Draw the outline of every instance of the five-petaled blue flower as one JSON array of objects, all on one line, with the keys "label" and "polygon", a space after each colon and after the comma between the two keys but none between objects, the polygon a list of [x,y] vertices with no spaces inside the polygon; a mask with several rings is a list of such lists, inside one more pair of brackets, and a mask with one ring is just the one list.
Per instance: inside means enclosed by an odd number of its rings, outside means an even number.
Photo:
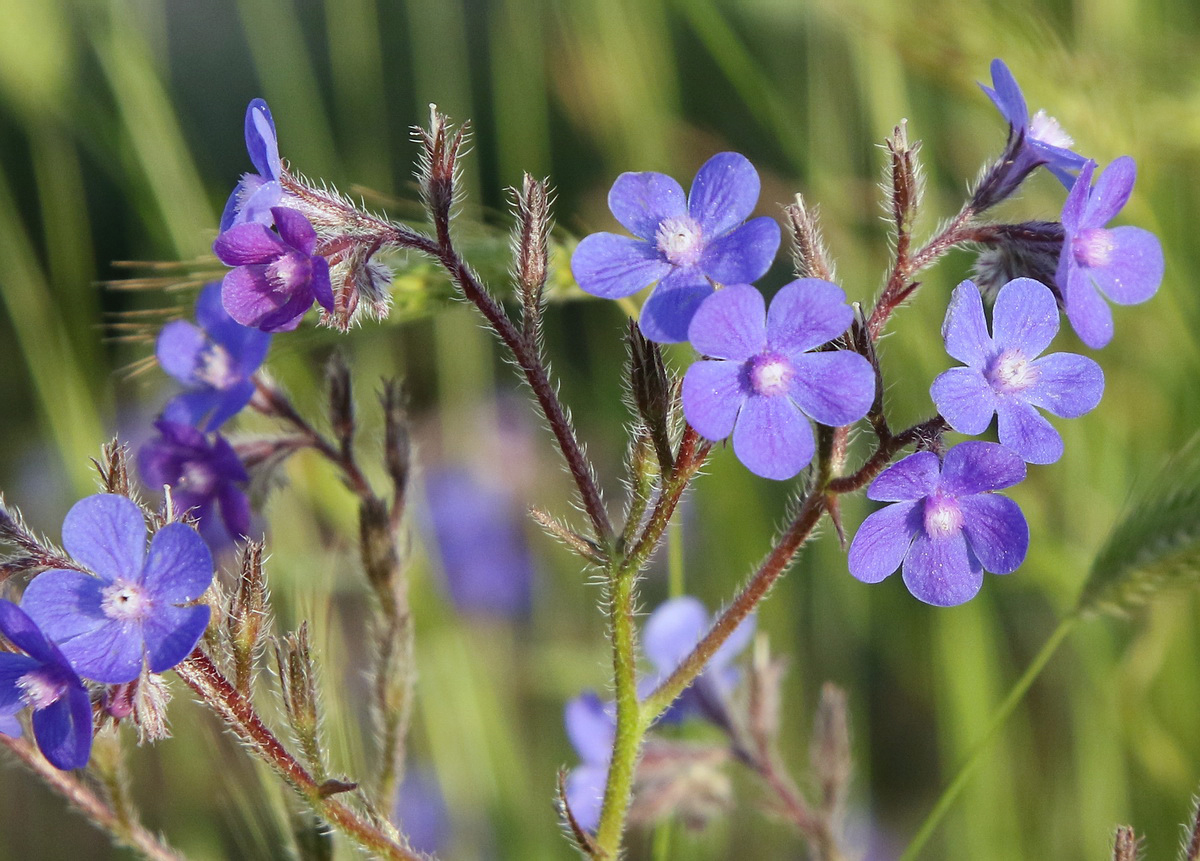
[{"label": "five-petaled blue flower", "polygon": [[953,606],[971,599],[981,588],[985,570],[998,574],[1011,573],[1024,561],[1030,537],[1025,519],[1016,503],[991,491],[1015,485],[1025,478],[1026,466],[1018,454],[994,442],[966,441],[947,451],[943,464],[934,452],[919,451],[886,468],[869,486],[868,498],[892,503],[869,515],[860,527],[850,547],[848,559],[850,573],[864,583],[879,583],[902,565],[904,583],[915,597],[934,606]]},{"label": "five-petaled blue flower", "polygon": [[221,284],[213,283],[204,287],[196,302],[196,324],[183,320],[173,321],[164,326],[157,339],[156,352],[159,363],[165,371],[187,387],[186,391],[172,399],[164,409],[163,417],[172,421],[195,426],[202,430],[213,430],[239,412],[253,396],[255,388],[252,376],[265,359],[272,336],[257,329],[245,326],[232,319],[221,304]]},{"label": "five-petaled blue flower", "polygon": [[641,311],[639,326],[647,339],[665,343],[686,341],[689,323],[699,303],[714,291],[714,284],[749,283],[767,273],[781,240],[779,225],[769,217],[757,217],[743,224],[755,207],[761,186],[757,173],[745,156],[731,152],[716,154],[701,167],[686,198],[681,186],[673,178],[656,172],[625,172],[615,181],[607,200],[614,216],[636,239],[610,233],[597,233],[582,239],[570,263],[576,279],[583,291],[606,298],[623,298],[657,282]]},{"label": "five-petaled blue flower", "polygon": [[1106,224],[1117,215],[1129,198],[1136,178],[1136,167],[1132,158],[1125,156],[1115,160],[1106,168],[1093,187],[1091,183],[1096,164],[1088,161],[1068,196],[1062,214],[1064,238],[1056,279],[1067,317],[1082,341],[1095,350],[1108,344],[1113,334],[1112,313],[1104,297],[1123,306],[1147,301],[1156,293],[1164,275],[1164,258],[1159,240],[1149,231],[1133,226],[1106,228]]},{"label": "five-petaled blue flower", "polygon": [[270,111],[264,100],[257,98],[248,103],[245,119],[245,139],[248,152],[257,174],[245,174],[228,199],[220,221],[219,229],[222,233],[235,225],[251,222],[270,226],[273,222],[272,208],[280,205],[285,195],[280,182],[282,170],[275,127]]},{"label": "five-petaled blue flower", "polygon": [[268,332],[292,331],[315,301],[331,314],[335,310],[327,259],[316,253],[318,235],[308,220],[299,210],[275,206],[271,210],[278,233],[260,223],[241,223],[220,234],[214,243],[213,250],[221,262],[234,267],[222,280],[222,303],[229,315],[239,323]]},{"label": "five-petaled blue flower", "polygon": [[1004,285],[996,298],[993,315],[993,336],[989,337],[980,292],[972,282],[964,281],[954,292],[942,331],[949,354],[967,366],[949,369],[935,380],[930,393],[939,411],[954,430],[971,435],[983,434],[994,415],[998,416],[999,442],[1017,452],[1027,463],[1044,464],[1056,462],[1064,452],[1061,436],[1037,409],[1043,409],[1059,417],[1076,418],[1096,407],[1104,391],[1104,376],[1098,364],[1089,358],[1069,353],[1057,353],[1037,358],[1050,344],[1059,328],[1058,306],[1050,289],[1034,279],[1018,278]]},{"label": "five-petaled blue flower", "polygon": [[92,741],[92,708],[86,688],[62,651],[43,633],[29,616],[9,600],[0,600],[0,632],[26,654],[0,652],[0,730],[8,734],[19,734],[20,726],[10,717],[27,706],[33,710],[32,720],[34,736],[39,748],[50,763],[60,770],[83,768],[89,760]]},{"label": "five-petaled blue flower", "polygon": [[36,576],[26,588],[20,605],[49,639],[53,640],[81,676],[109,685],[137,679],[145,664],[152,673],[162,673],[184,660],[196,645],[208,624],[210,607],[193,603],[209,588],[213,575],[213,561],[208,547],[194,529],[182,523],[168,523],[154,534],[147,553],[146,524],[140,509],[125,496],[99,493],[77,502],[67,514],[62,531],[63,546],[74,559],[88,567],[96,576],[73,570],[51,569]]},{"label": "five-petaled blue flower", "polygon": [[[179,511],[187,511],[199,521],[201,531],[210,547],[218,549],[250,534],[251,522],[249,501],[242,488],[249,479],[244,466],[229,442],[218,433],[207,436],[189,425],[164,420],[155,423],[159,434],[142,445],[138,453],[139,470],[145,483],[154,488],[171,487],[174,506]],[[217,524],[214,509],[219,505],[222,527]]]},{"label": "five-petaled blue flower", "polygon": [[762,294],[750,284],[725,287],[706,300],[696,312],[689,329],[689,339],[698,352],[710,358],[693,363],[685,375],[682,391],[683,412],[688,422],[705,438],[716,441],[733,434],[734,451],[742,463],[758,476],[781,480],[793,477],[811,461],[816,445],[807,416],[826,426],[843,426],[864,417],[875,398],[875,374],[867,358],[845,350],[809,352],[846,332],[854,317],[839,286],[811,277],[791,282],[779,291],[767,312]]}]

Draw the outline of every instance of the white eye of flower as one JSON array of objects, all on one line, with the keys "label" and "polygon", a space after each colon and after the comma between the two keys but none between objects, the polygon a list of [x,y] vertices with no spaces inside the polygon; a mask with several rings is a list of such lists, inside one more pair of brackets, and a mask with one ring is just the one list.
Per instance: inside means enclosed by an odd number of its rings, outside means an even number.
[{"label": "white eye of flower", "polygon": [[656,247],[670,263],[680,266],[691,266],[697,263],[703,250],[702,233],[699,224],[689,216],[677,216],[661,220],[656,233]]},{"label": "white eye of flower", "polygon": [[1064,149],[1071,149],[1075,142],[1063,129],[1056,119],[1047,115],[1044,110],[1039,110],[1031,119],[1028,130],[1028,134],[1030,138],[1042,143]]}]

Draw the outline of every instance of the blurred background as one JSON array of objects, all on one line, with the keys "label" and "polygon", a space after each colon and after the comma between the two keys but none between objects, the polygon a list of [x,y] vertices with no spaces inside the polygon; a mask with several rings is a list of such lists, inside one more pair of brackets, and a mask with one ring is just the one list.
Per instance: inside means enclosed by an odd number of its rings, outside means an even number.
[{"label": "blurred background", "polygon": [[[889,257],[878,192],[883,140],[902,117],[922,147],[929,188],[920,232],[955,212],[983,160],[1000,152],[1007,128],[978,86],[994,56],[1006,59],[1034,111],[1043,106],[1101,164],[1128,153],[1139,161],[1138,187],[1120,219],[1157,232],[1167,253],[1167,280],[1151,304],[1116,311],[1116,338],[1101,356],[1108,392],[1093,415],[1060,424],[1068,453],[1012,491],[1031,523],[1031,554],[1016,575],[987,578],[981,596],[958,609],[931,609],[909,596],[897,576],[871,588],[854,581],[831,533],[811,545],[761,609],[760,628],[789,660],[784,706],[784,758],[801,771],[818,690],[829,679],[849,692],[855,761],[850,823],[858,850],[891,859],[905,845],[1001,699],[1072,602],[1131,489],[1146,481],[1198,428],[1200,244],[1194,240],[1200,176],[1200,7],[1185,0],[954,0],[562,0],[0,0],[0,421],[0,490],[53,539],[70,504],[95,488],[88,461],[114,433],[136,443],[173,389],[162,372],[125,373],[153,351],[139,324],[189,312],[194,293],[104,288],[100,283],[163,270],[118,267],[113,261],[201,261],[208,255],[222,203],[248,164],[241,123],[249,98],[267,98],[290,166],[406,218],[417,216],[409,126],[427,120],[429,102],[475,128],[461,229],[497,290],[504,290],[507,188],[528,171],[554,183],[561,239],[616,228],[604,201],[622,170],[663,170],[685,183],[711,153],[734,148],[751,158],[764,178],[760,213],[776,215],[798,190],[817,205],[849,298],[870,301]],[[437,545],[467,546],[423,494],[414,505],[413,591],[418,630],[419,702],[412,738],[411,830],[426,828],[445,858],[572,858],[551,808],[556,769],[577,761],[562,729],[562,705],[585,688],[604,689],[609,672],[598,588],[558,546],[526,526],[495,527],[518,548],[483,574]],[[1182,592],[1124,619],[1089,621],[1069,638],[999,738],[924,856],[944,859],[1105,858],[1114,825],[1133,823],[1155,858],[1171,857],[1200,776],[1200,628],[1196,595]],[[453,510],[521,511],[533,502],[564,517],[573,511],[552,445],[471,309],[451,304],[420,262],[398,258],[398,314],[342,337],[311,328],[277,339],[267,365],[306,411],[320,415],[322,365],[337,345],[353,364],[369,462],[381,427],[374,394],[383,375],[407,381],[425,484],[452,487]],[[372,752],[364,737],[362,620],[369,597],[355,566],[353,503],[325,463],[300,455],[265,505],[276,633],[311,618],[319,638],[336,771],[361,775]],[[134,791],[148,824],[193,858],[288,858],[288,800],[174,683],[173,740],[132,752]],[[684,587],[715,609],[762,556],[782,518],[790,486],[756,479],[721,449],[684,510]],[[614,302],[556,302],[547,314],[548,350],[615,511],[621,500],[623,315]],[[971,257],[958,251],[936,269],[881,348],[894,426],[928,414],[928,383],[949,364],[938,333],[950,288],[968,273]],[[803,852],[786,826],[761,813],[760,788],[731,768],[736,809],[697,834],[675,824],[631,834],[631,858],[798,858]],[[7,760],[0,769],[0,858],[126,858]],[[1040,173],[998,216],[1057,219],[1064,192]],[[647,609],[669,593],[662,565],[643,588]],[[784,253],[763,284],[773,290],[790,278]],[[510,578],[494,586],[454,585],[454,576]],[[847,523],[857,525],[867,508],[847,499]],[[668,352],[678,370],[688,361],[687,348]],[[1083,350],[1068,332],[1058,347]]]}]

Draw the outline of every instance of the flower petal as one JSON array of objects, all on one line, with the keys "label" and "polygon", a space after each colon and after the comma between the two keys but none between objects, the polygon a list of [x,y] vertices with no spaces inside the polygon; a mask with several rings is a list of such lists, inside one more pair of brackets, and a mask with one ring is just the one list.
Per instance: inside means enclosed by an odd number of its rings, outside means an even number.
[{"label": "flower petal", "polygon": [[34,736],[42,753],[49,762],[57,768],[64,771],[86,767],[89,760],[93,737],[92,708],[87,692],[81,685],[74,685],[68,688],[64,696],[46,708],[34,712],[32,720]]},{"label": "flower petal", "polygon": [[213,251],[223,264],[234,266],[242,266],[252,264],[267,264],[288,250],[287,246],[274,232],[264,225],[256,223],[239,224],[220,234],[213,244]]},{"label": "flower petal", "polygon": [[584,830],[594,832],[599,824],[604,791],[607,782],[608,764],[582,765],[571,770],[567,775],[565,783],[566,800],[575,821]]},{"label": "flower petal", "polygon": [[1093,349],[1103,348],[1111,341],[1113,334],[1113,322],[1111,309],[1093,282],[1089,271],[1074,265],[1069,265],[1064,300],[1066,314],[1075,331],[1084,344]]},{"label": "flower petal", "polygon": [[699,268],[709,277],[721,284],[750,283],[763,276],[771,266],[781,241],[780,227],[774,219],[763,216],[754,219],[707,243],[698,264]]},{"label": "flower petal", "polygon": [[682,401],[685,419],[700,435],[714,442],[724,439],[732,433],[739,410],[748,394],[743,384],[744,368],[742,363],[722,360],[710,361],[695,362],[686,372],[682,386]]},{"label": "flower petal", "polygon": [[980,87],[993,102],[1003,116],[1015,130],[1024,129],[1028,124],[1028,111],[1026,102],[1018,85],[1005,63],[999,59],[994,59],[990,66],[993,88],[988,88],[980,83]]},{"label": "flower petal", "polygon": [[994,351],[992,339],[988,333],[980,292],[973,282],[964,279],[954,290],[942,328],[942,332],[947,352],[952,357],[971,367],[982,368]]},{"label": "flower petal", "polygon": [[160,332],[156,342],[156,356],[159,364],[166,373],[185,385],[196,385],[194,374],[199,356],[208,344],[208,338],[202,330],[191,322],[183,320],[175,320],[165,325]]},{"label": "flower petal", "polygon": [[736,421],[733,434],[733,445],[736,456],[750,471],[760,476],[776,480],[784,480],[794,477],[811,462],[815,447],[812,429],[808,421],[789,398],[752,395],[746,399]]},{"label": "flower petal", "polygon": [[[0,629],[9,641],[21,649],[38,662],[43,663],[55,663],[59,661],[59,654],[48,641],[45,634],[28,614],[11,601],[0,599]],[[83,577],[87,576],[74,572],[59,572]]]},{"label": "flower petal", "polygon": [[227,484],[218,492],[218,501],[221,511],[221,517],[230,537],[236,540],[250,537],[251,527],[251,510],[248,496],[241,490],[232,484]]},{"label": "flower petal", "polygon": [[639,314],[639,328],[646,339],[659,343],[677,343],[687,340],[689,326],[697,310],[706,299],[713,294],[713,288],[706,280],[697,277],[695,271],[678,269],[669,274],[660,282],[647,299]]},{"label": "flower petal", "polygon": [[921,601],[936,606],[953,606],[963,603],[976,595],[981,587],[984,573],[978,561],[969,553],[965,537],[961,532],[939,539],[931,539],[922,532],[916,536],[903,564],[903,579],[910,592]]},{"label": "flower petal", "polygon": [[844,333],[853,322],[853,311],[846,302],[844,292],[836,285],[820,279],[805,278],[793,281],[781,288],[772,300],[767,316],[767,341],[770,348],[795,355],[824,344]]},{"label": "flower petal", "polygon": [[314,296],[318,304],[328,312],[333,314],[334,308],[334,299],[331,284],[328,261],[323,257],[312,257],[311,262],[312,268],[310,285]]},{"label": "flower petal", "polygon": [[1011,349],[1020,350],[1027,359],[1032,359],[1042,353],[1051,343],[1059,328],[1059,313],[1057,304],[1050,289],[1039,281],[1029,278],[1017,278],[1005,284],[998,293],[993,310],[993,327],[995,348],[998,352]]},{"label": "flower petal", "polygon": [[245,139],[250,159],[261,176],[278,179],[282,173],[275,127],[269,108],[263,99],[257,98],[251,101],[247,108],[244,125]]},{"label": "flower petal", "polygon": [[1137,304],[1146,301],[1156,293],[1162,281],[1164,272],[1164,262],[1161,244],[1155,235],[1143,229],[1130,226],[1123,226],[1107,231],[1113,244],[1110,262],[1105,266],[1086,269],[1096,287],[1113,302],[1123,305]]},{"label": "flower petal", "polygon": [[210,551],[195,529],[182,523],[169,523],[156,532],[150,544],[149,554],[139,581],[156,603],[180,604],[198,599],[211,584],[214,568]]},{"label": "flower petal", "polygon": [[653,243],[659,223],[665,218],[684,215],[687,211],[685,194],[679,183],[671,177],[657,172],[627,172],[621,174],[614,183],[608,195],[609,208],[619,223],[635,235]]},{"label": "flower petal", "polygon": [[113,494],[97,494],[80,500],[69,511],[64,521],[62,532],[63,544],[69,555],[109,582],[121,577],[130,578],[136,577],[142,566],[145,555],[147,527],[140,509],[126,497]]},{"label": "flower petal", "polygon": [[951,448],[945,455],[939,487],[947,493],[960,497],[1008,487],[1017,484],[1025,478],[1026,467],[1020,456],[1005,446],[995,443],[980,441],[966,441]]},{"label": "flower petal", "polygon": [[760,182],[757,172],[745,156],[734,152],[724,152],[712,156],[698,171],[688,195],[688,213],[700,224],[704,236],[715,238],[724,234],[750,216],[757,202],[760,191]]},{"label": "flower petal", "polygon": [[605,763],[609,759],[616,729],[615,719],[611,705],[604,703],[593,691],[587,691],[567,703],[564,716],[565,727],[570,741],[582,760],[587,763]]},{"label": "flower petal", "polygon": [[174,667],[188,657],[205,631],[210,617],[210,607],[203,605],[181,607],[168,605],[155,607],[153,614],[144,621],[144,634],[147,663],[151,672],[161,673]]},{"label": "flower petal", "polygon": [[1026,555],[1029,542],[1029,532],[1028,525],[1017,503],[1006,497],[994,494],[983,494],[961,499],[959,503],[964,516],[963,529],[972,551],[987,571],[998,574],[1012,573],[1021,565]]},{"label": "flower petal", "polygon": [[1104,375],[1099,365],[1090,358],[1070,353],[1054,353],[1041,358],[1032,363],[1037,375],[1036,383],[1023,393],[1027,402],[1046,410],[1054,415],[1066,418],[1076,418],[1094,409],[1100,402],[1104,389]]},{"label": "flower petal", "polygon": [[915,536],[921,530],[921,504],[917,501],[907,501],[888,505],[872,513],[862,523],[852,541],[848,556],[849,571],[857,579],[865,583],[877,583],[889,576],[900,566]]},{"label": "flower petal", "polygon": [[995,392],[982,373],[974,367],[959,366],[948,370],[937,377],[931,387],[930,394],[938,411],[956,432],[971,435],[977,435],[985,432],[996,410],[998,399]]},{"label": "flower petal", "polygon": [[287,244],[311,257],[315,249],[318,235],[306,216],[298,210],[288,207],[278,206],[271,209],[279,235]]},{"label": "flower petal", "polygon": [[197,299],[195,314],[197,324],[215,341],[228,351],[241,377],[249,377],[263,362],[267,354],[271,341],[270,335],[239,323],[232,318],[221,303],[221,282],[212,282],[204,287]]},{"label": "flower petal", "polygon": [[278,206],[284,195],[282,187],[278,181],[268,181],[263,183],[251,192],[246,194],[240,206],[235,212],[232,220],[232,224],[255,223],[268,227],[274,224],[273,209]]},{"label": "flower petal", "polygon": [[14,654],[6,651],[0,653],[0,715],[11,715],[24,708],[23,690],[19,684],[20,679],[27,673],[42,666],[43,662],[29,656]]},{"label": "flower petal", "polygon": [[937,487],[941,467],[937,455],[928,451],[921,451],[907,456],[888,467],[874,479],[867,492],[868,499],[890,502],[918,500],[930,495]]},{"label": "flower petal", "polygon": [[1116,159],[1107,166],[1090,190],[1081,222],[1082,227],[1102,227],[1118,214],[1129,199],[1136,177],[1136,164],[1130,156],[1123,156]]},{"label": "flower petal", "polygon": [[1019,400],[1007,399],[998,404],[998,436],[1000,443],[1020,455],[1026,463],[1043,464],[1053,463],[1061,458],[1064,446],[1061,436],[1046,418],[1042,416],[1034,406]]},{"label": "flower petal", "polygon": [[578,245],[572,257],[571,268],[576,281],[585,292],[604,298],[616,299],[631,295],[666,276],[674,268],[659,253],[654,246],[644,241],[609,233],[597,233],[585,237]]},{"label": "flower petal", "polygon": [[1090,160],[1082,167],[1078,177],[1067,196],[1061,216],[1061,220],[1066,234],[1070,236],[1078,232],[1084,225],[1083,221],[1084,213],[1088,203],[1088,198],[1096,163]]},{"label": "flower petal", "polygon": [[864,417],[874,401],[875,393],[875,373],[869,361],[859,354],[843,350],[803,354],[790,356],[795,373],[791,381],[789,392],[794,401],[804,413],[819,423],[831,427],[847,425]]},{"label": "flower petal", "polygon": [[766,307],[764,298],[757,288],[747,284],[730,285],[708,297],[694,314],[688,330],[688,339],[700,354],[716,358],[744,361],[762,351],[766,343]]},{"label": "flower petal", "polygon": [[673,672],[708,630],[710,623],[708,611],[697,598],[690,596],[682,596],[665,601],[651,614],[643,629],[643,650],[656,669],[664,675]]}]

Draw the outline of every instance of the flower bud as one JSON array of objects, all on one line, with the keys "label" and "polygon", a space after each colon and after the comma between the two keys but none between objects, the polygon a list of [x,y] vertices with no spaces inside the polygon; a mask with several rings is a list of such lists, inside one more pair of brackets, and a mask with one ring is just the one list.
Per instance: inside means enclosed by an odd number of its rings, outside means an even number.
[{"label": "flower bud", "polygon": [[268,617],[268,595],[262,564],[263,545],[252,541],[247,543],[243,551],[241,570],[236,589],[230,602],[227,620],[228,637],[233,652],[236,688],[244,695],[248,695],[253,673],[255,652]]}]

